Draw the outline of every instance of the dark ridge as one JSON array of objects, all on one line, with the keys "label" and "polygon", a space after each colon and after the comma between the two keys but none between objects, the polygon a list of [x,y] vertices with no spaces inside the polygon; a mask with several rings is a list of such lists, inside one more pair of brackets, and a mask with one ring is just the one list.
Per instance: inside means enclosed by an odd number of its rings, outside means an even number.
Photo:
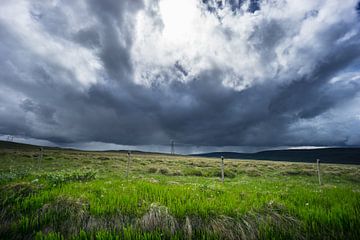
[{"label": "dark ridge", "polygon": [[45,149],[60,149],[62,148],[55,147],[39,146],[30,144],[18,143],[19,142],[4,141],[0,140],[0,149],[25,149],[29,150],[34,149],[38,149],[42,147]]},{"label": "dark ridge", "polygon": [[348,164],[360,164],[360,148],[324,148],[322,149],[301,149],[279,150],[263,151],[255,153],[248,153],[226,152],[215,152],[199,154],[192,155],[192,156],[209,157],[219,158],[222,156],[229,159],[240,159],[263,160],[279,161],[298,162],[306,162],[311,163],[316,162],[316,159],[320,159],[321,162],[325,163]]},{"label": "dark ridge", "polygon": [[[84,150],[72,148],[51,147],[28,144],[14,142],[8,141],[4,141],[0,140],[0,150],[4,149],[15,150],[40,150],[38,149],[42,148],[45,150],[52,150],[71,151],[92,152],[97,152],[122,153],[126,153],[129,151],[127,150],[107,150],[101,151],[97,150]],[[134,154],[149,154],[160,155],[158,154],[165,155],[170,155],[170,154],[154,152],[149,152],[134,150],[130,151]]]},{"label": "dark ridge", "polygon": [[[262,160],[280,161],[297,162],[302,162],[315,163],[317,158],[324,163],[349,164],[360,164],[360,148],[325,148],[321,149],[303,149],[277,150],[263,151],[255,153],[222,152],[214,152],[198,154],[193,154],[188,156],[219,158],[223,156],[228,159],[239,159]],[[0,149],[38,150],[41,146],[5,141],[0,141]],[[51,147],[43,146],[45,150],[51,150],[84,151],[81,150],[69,148]],[[117,150],[95,151],[86,150],[83,152],[110,152],[127,153],[127,150]],[[130,151],[135,154],[155,154],[170,155],[165,153],[134,151]]]},{"label": "dark ridge", "polygon": [[4,149],[19,150],[38,150],[41,148],[43,148],[45,150],[52,150],[71,151],[82,151],[77,149],[71,148],[54,147],[37,145],[21,143],[10,141],[6,141],[0,140],[0,150]]}]

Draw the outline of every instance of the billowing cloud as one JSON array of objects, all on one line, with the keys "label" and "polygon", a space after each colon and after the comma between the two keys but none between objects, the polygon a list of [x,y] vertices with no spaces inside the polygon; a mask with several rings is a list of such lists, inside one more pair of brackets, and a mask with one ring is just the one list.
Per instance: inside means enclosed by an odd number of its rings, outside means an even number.
[{"label": "billowing cloud", "polygon": [[331,0],[310,1],[258,0],[148,0],[58,1],[3,0],[0,4],[0,133],[50,141],[56,144],[98,142],[132,145],[167,144],[171,139],[192,145],[229,146],[240,145],[245,146],[360,145],[360,31],[359,2],[352,0],[339,2]]}]

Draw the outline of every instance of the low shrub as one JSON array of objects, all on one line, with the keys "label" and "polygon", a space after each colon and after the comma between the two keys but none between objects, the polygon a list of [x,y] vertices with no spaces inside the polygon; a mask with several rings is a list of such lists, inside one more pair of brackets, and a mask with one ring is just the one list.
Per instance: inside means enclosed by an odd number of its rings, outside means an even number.
[{"label": "low shrub", "polygon": [[26,169],[27,170],[15,170],[17,171],[12,170],[9,172],[1,172],[0,175],[0,183],[4,183],[12,181],[18,179],[23,179],[29,176],[30,175],[30,171]]},{"label": "low shrub", "polygon": [[92,180],[96,178],[96,171],[92,170],[78,170],[70,172],[64,171],[46,174],[44,178],[52,184],[57,185],[69,182],[78,181],[87,181]]}]

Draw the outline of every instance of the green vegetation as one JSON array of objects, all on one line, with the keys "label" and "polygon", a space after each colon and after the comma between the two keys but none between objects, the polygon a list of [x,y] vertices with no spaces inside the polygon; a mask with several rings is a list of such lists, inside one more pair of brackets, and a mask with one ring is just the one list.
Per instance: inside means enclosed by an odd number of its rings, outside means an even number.
[{"label": "green vegetation", "polygon": [[223,185],[219,179],[220,174],[219,161],[215,159],[149,154],[133,153],[129,177],[126,179],[127,154],[119,152],[88,152],[54,149],[46,149],[40,162],[38,149],[27,148],[0,149],[0,239],[358,239],[360,235],[360,167],[349,165],[321,165],[323,185],[319,187],[315,164],[292,163],[246,160],[225,160],[225,181]]}]

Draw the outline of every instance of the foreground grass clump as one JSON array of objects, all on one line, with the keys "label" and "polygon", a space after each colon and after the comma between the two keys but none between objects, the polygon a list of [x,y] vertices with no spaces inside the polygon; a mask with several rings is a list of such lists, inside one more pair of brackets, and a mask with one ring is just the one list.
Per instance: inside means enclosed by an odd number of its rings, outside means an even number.
[{"label": "foreground grass clump", "polygon": [[220,172],[218,159],[211,159],[149,154],[133,154],[130,166],[130,174],[126,178],[127,158],[125,153],[108,153],[55,150],[46,150],[42,161],[39,161],[36,150],[28,149],[5,149],[0,151],[0,239],[358,239],[360,235],[360,170],[359,166],[341,165],[322,165],[323,186],[318,185],[315,165],[311,164],[237,160],[225,161],[225,184],[219,181]]}]

